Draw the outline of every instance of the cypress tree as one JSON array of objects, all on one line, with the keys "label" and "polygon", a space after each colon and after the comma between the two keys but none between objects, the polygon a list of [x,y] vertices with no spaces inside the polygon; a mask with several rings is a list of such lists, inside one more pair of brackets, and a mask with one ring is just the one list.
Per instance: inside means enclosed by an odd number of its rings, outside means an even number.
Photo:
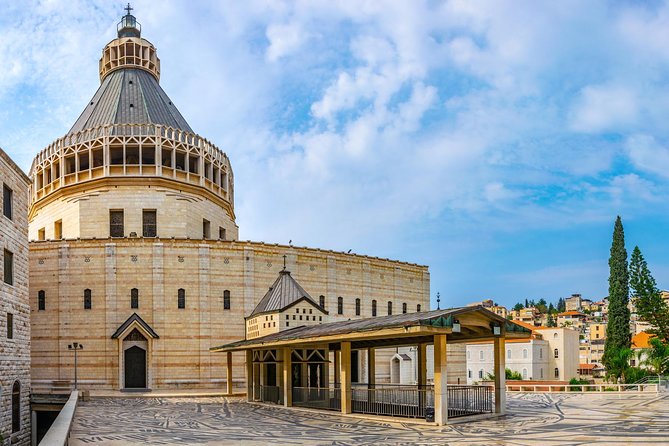
[{"label": "cypress tree", "polygon": [[637,313],[640,319],[653,325],[649,332],[658,336],[665,343],[669,346],[669,307],[662,298],[655,281],[639,248],[636,246],[633,251],[630,262],[630,287],[633,293]]},{"label": "cypress tree", "polygon": [[629,295],[629,277],[627,259],[624,238],[624,232],[620,216],[618,216],[615,223],[609,261],[610,274],[609,279],[609,293],[608,322],[606,332],[607,337],[602,361],[606,368],[609,375],[619,378],[624,370],[618,370],[618,361],[614,360],[622,350],[630,348],[631,338],[629,325],[630,321],[630,312],[628,307]]}]

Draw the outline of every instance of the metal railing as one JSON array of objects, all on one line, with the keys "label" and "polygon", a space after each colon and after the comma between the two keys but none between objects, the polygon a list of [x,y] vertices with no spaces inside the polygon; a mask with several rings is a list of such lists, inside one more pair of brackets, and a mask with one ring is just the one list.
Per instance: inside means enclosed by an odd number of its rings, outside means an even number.
[{"label": "metal railing", "polygon": [[358,385],[352,387],[352,412],[357,413],[413,418],[425,418],[427,407],[434,407],[434,391],[432,386],[413,386],[380,384],[372,386],[366,385],[362,386]]},{"label": "metal railing", "polygon": [[292,392],[292,402],[294,406],[339,411],[341,410],[341,389],[333,387],[329,388],[297,387],[293,387]]},{"label": "metal railing", "polygon": [[448,417],[453,418],[472,415],[491,413],[494,411],[493,397],[494,393],[494,388],[490,386],[447,385],[448,403]]},{"label": "metal railing", "polygon": [[659,392],[659,384],[655,383],[650,383],[646,384],[640,383],[626,384],[604,383],[602,384],[559,384],[555,385],[551,384],[507,384],[505,389],[509,392],[538,392],[542,393],[563,392],[575,392],[579,393],[586,392]]},{"label": "metal railing", "polygon": [[259,385],[259,393],[260,401],[278,404],[282,404],[283,400],[282,389],[277,386],[273,386]]}]

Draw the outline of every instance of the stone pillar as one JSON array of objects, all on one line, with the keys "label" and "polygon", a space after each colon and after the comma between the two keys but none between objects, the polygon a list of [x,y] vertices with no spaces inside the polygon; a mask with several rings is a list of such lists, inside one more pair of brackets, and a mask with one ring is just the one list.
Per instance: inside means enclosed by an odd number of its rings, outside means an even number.
[{"label": "stone pillar", "polygon": [[341,412],[345,414],[350,414],[352,411],[351,384],[351,345],[350,341],[341,342],[340,374],[341,380],[340,388],[341,390]]},{"label": "stone pillar", "polygon": [[232,356],[232,352],[228,351],[227,354],[226,369],[227,367],[227,393],[228,395],[232,395],[233,391],[233,371]]},{"label": "stone pillar", "polygon": [[434,335],[434,392],[435,422],[441,427],[447,423],[448,415],[447,369],[447,343],[446,334]]},{"label": "stone pillar", "polygon": [[252,350],[246,350],[246,373],[247,395],[247,401],[249,402],[253,401],[254,392],[253,391],[253,386],[255,381],[253,374],[253,354]]},{"label": "stone pillar", "polygon": [[292,365],[291,349],[287,347],[282,348],[283,364],[283,403],[286,408],[292,406],[292,381],[291,377]]},{"label": "stone pillar", "polygon": [[505,373],[505,341],[504,337],[500,336],[494,339],[493,347],[494,349],[494,365],[493,372],[495,376],[495,413],[500,414],[504,414],[506,405]]},{"label": "stone pillar", "polygon": [[37,418],[36,411],[32,410],[31,413],[31,446],[37,446]]}]

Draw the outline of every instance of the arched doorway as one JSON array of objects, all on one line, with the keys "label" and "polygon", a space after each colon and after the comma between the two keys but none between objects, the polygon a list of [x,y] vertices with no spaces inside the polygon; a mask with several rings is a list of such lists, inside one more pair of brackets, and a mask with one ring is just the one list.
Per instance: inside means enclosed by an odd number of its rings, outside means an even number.
[{"label": "arched doorway", "polygon": [[133,329],[129,335],[123,339],[124,378],[124,387],[127,389],[147,388],[147,340],[137,329]]}]

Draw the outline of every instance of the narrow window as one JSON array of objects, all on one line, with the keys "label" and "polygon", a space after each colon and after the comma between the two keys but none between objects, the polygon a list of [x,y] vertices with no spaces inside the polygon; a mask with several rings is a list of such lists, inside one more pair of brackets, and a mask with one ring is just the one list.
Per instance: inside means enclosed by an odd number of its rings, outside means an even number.
[{"label": "narrow window", "polygon": [[407,305],[408,304],[404,303],[402,305],[402,313],[405,314],[407,313]]},{"label": "narrow window", "polygon": [[203,219],[203,239],[210,239],[210,221]]},{"label": "narrow window", "polygon": [[322,309],[325,309],[325,297],[324,295],[320,295],[319,298],[319,303]]},{"label": "narrow window", "polygon": [[219,239],[222,240],[226,240],[226,229],[222,227],[219,227]]},{"label": "narrow window", "polygon": [[343,313],[343,299],[340,295],[337,300],[337,313],[340,315],[344,314]]},{"label": "narrow window", "polygon": [[479,379],[483,379],[483,369],[480,369],[479,372]]},{"label": "narrow window", "polygon": [[512,353],[510,349],[508,349],[507,352],[507,359],[511,359],[512,355]]},{"label": "narrow window", "polygon": [[543,380],[544,376],[543,368],[540,368],[540,378],[542,378]]},{"label": "narrow window", "polygon": [[523,349],[523,359],[527,359],[528,357],[528,351],[527,349]]},{"label": "narrow window", "polygon": [[92,307],[92,293],[90,289],[85,289],[84,292],[84,309],[91,309]]},{"label": "narrow window", "polygon": [[230,310],[231,306],[230,297],[230,291],[228,290],[224,290],[223,301],[224,306],[224,310]]},{"label": "narrow window", "polygon": [[59,220],[54,222],[54,239],[57,240],[62,239],[62,220]]},{"label": "narrow window", "polygon": [[110,237],[124,237],[124,210],[110,210],[109,214],[110,216]]},{"label": "narrow window", "polygon": [[355,303],[355,314],[356,316],[360,316],[361,314],[361,302],[360,298],[356,298]]},{"label": "narrow window", "polygon": [[471,360],[471,351],[468,350],[467,353],[467,359],[470,360]]},{"label": "narrow window", "polygon": [[4,252],[4,282],[9,285],[13,285],[13,253],[5,249]]},{"label": "narrow window", "polygon": [[44,290],[40,290],[39,292],[38,290],[38,311],[44,311],[45,309],[45,292]]},{"label": "narrow window", "polygon": [[143,210],[142,214],[143,220],[143,237],[157,237],[157,217],[156,210]]},{"label": "narrow window", "polygon": [[543,357],[543,348],[540,348],[539,353],[539,358],[542,359]]},{"label": "narrow window", "polygon": [[387,305],[388,315],[392,315],[393,307],[392,301],[388,301]]},{"label": "narrow window", "polygon": [[12,201],[13,197],[13,191],[7,185],[3,184],[3,212],[4,216],[11,220],[12,219],[13,203]]},{"label": "narrow window", "polygon": [[372,316],[376,316],[377,314],[377,302],[376,300],[372,300]]},{"label": "narrow window", "polygon": [[522,372],[522,376],[524,380],[526,380],[528,376],[528,372],[526,368],[523,368]]},{"label": "narrow window", "polygon": [[181,309],[185,309],[185,290],[181,288],[178,291],[178,308]]},{"label": "narrow window", "polygon": [[554,358],[558,359],[559,357],[559,351],[556,347],[556,349],[554,349]]},{"label": "narrow window", "polygon": [[482,362],[484,359],[484,354],[483,350],[480,350],[479,353],[479,357]]},{"label": "narrow window", "polygon": [[556,367],[554,370],[554,374],[555,378],[559,378],[559,368]]},{"label": "narrow window", "polygon": [[472,378],[472,374],[471,370],[468,370],[468,378]]},{"label": "narrow window", "polygon": [[21,412],[20,401],[21,387],[18,380],[14,382],[12,389],[12,433],[20,431],[20,416]]},{"label": "narrow window", "polygon": [[417,304],[417,308],[416,310],[417,312],[421,312],[421,305],[419,304]]},{"label": "narrow window", "polygon": [[132,288],[131,291],[131,309],[135,309],[139,308],[139,293],[137,288]]},{"label": "narrow window", "polygon": [[13,339],[13,314],[11,313],[7,313],[7,339]]},{"label": "narrow window", "polygon": [[42,228],[38,230],[38,240],[42,241],[45,240],[45,228]]}]

